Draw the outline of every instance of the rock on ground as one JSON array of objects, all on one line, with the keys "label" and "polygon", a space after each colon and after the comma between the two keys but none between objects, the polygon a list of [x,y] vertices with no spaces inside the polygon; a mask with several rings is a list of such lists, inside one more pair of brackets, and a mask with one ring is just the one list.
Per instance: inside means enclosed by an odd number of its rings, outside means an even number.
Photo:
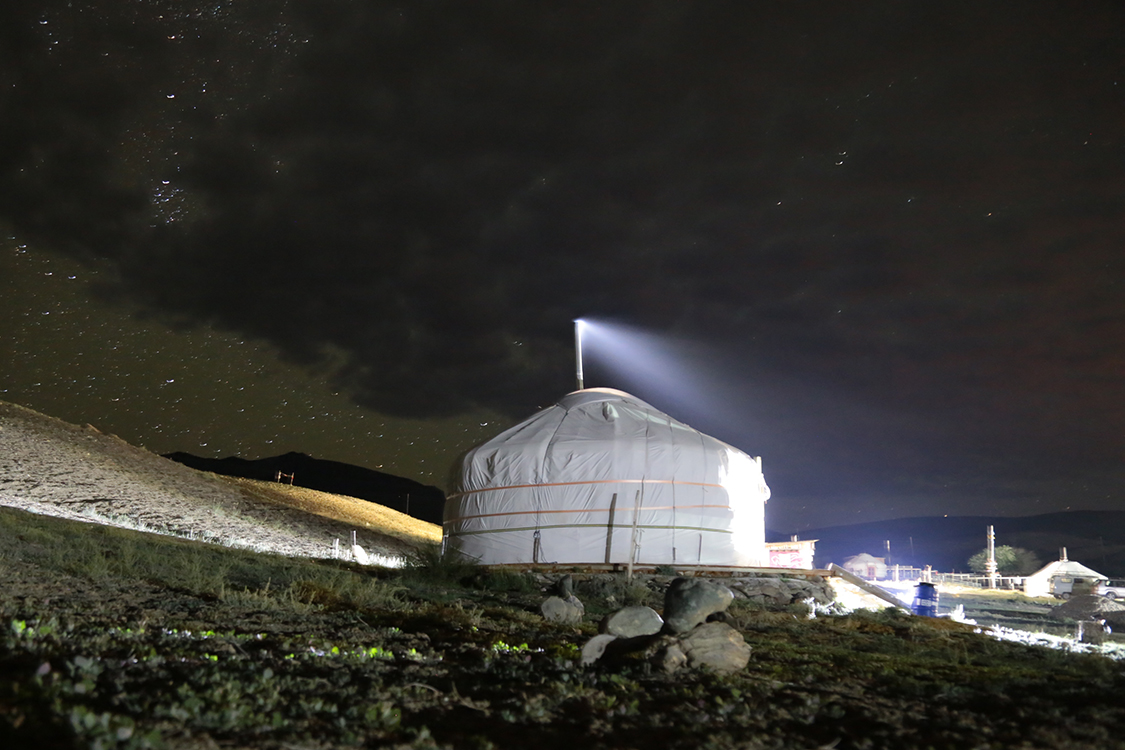
[{"label": "rock on ground", "polygon": [[604,654],[608,645],[617,639],[617,636],[606,634],[599,634],[590,639],[582,648],[581,665],[586,666],[592,664],[601,658]]},{"label": "rock on ground", "polygon": [[664,597],[664,610],[665,630],[672,633],[684,633],[706,621],[707,617],[715,613],[725,611],[733,600],[733,592],[725,586],[706,580],[676,578],[669,585]]},{"label": "rock on ground", "polygon": [[688,665],[688,659],[681,647],[679,643],[673,642],[658,650],[652,660],[658,668],[662,669],[666,673],[671,674]]},{"label": "rock on ground", "polygon": [[640,636],[654,635],[660,632],[664,624],[663,618],[654,610],[646,606],[633,606],[619,610],[603,619],[600,626],[600,632],[622,637],[629,638]]},{"label": "rock on ground", "polygon": [[564,599],[556,596],[552,596],[545,600],[541,606],[541,613],[547,621],[568,624],[576,624],[581,622],[585,612],[583,603],[574,596],[570,596]]},{"label": "rock on ground", "polygon": [[555,593],[561,598],[566,599],[574,596],[573,587],[573,578],[569,575],[563,575],[555,584]]},{"label": "rock on ground", "polygon": [[684,654],[690,667],[695,668],[706,667],[719,672],[737,671],[747,666],[752,650],[740,633],[726,623],[710,622],[699,626],[680,639],[679,648]]},{"label": "rock on ground", "polygon": [[728,586],[737,598],[744,598],[762,604],[783,606],[812,598],[819,604],[828,604],[835,600],[835,594],[830,584],[821,576],[804,577],[756,576],[735,578],[728,582]]}]

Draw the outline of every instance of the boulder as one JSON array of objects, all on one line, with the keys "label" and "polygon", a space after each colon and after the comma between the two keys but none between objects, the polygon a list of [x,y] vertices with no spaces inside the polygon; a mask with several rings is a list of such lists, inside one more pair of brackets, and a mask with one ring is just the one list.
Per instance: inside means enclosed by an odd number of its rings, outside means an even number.
[{"label": "boulder", "polygon": [[552,596],[545,600],[541,606],[541,613],[547,621],[565,624],[579,624],[584,616],[584,605],[575,596],[570,596],[564,599],[556,596]]},{"label": "boulder", "polygon": [[606,634],[599,634],[590,639],[583,647],[581,651],[581,665],[587,666],[600,659],[604,654],[608,645],[617,639],[617,636]]},{"label": "boulder", "polygon": [[555,584],[555,593],[561,598],[565,599],[573,597],[573,590],[574,584],[572,576],[568,574],[561,577]]},{"label": "boulder", "polygon": [[638,660],[645,661],[664,672],[670,674],[687,667],[696,669],[704,668],[719,672],[733,672],[744,668],[750,659],[751,649],[739,632],[725,623],[712,622],[701,625],[682,635],[649,635],[626,638],[604,633],[589,640],[582,648],[581,664],[586,667],[598,661],[611,667]]},{"label": "boulder", "polygon": [[801,577],[791,577],[762,575],[734,578],[728,584],[737,598],[745,598],[768,607],[773,606],[783,606],[812,599],[818,604],[825,605],[835,600],[835,593],[829,584],[821,576]]},{"label": "boulder", "polygon": [[679,649],[686,657],[688,665],[693,668],[706,667],[718,672],[729,672],[743,669],[748,663],[750,657],[751,649],[740,633],[725,623],[713,622],[701,625],[680,639]]},{"label": "boulder", "polygon": [[669,674],[673,673],[688,665],[688,658],[678,643],[673,642],[658,650],[651,661],[656,667]]},{"label": "boulder", "polygon": [[728,624],[736,628],[736,619],[731,615],[729,611],[720,611],[712,614],[708,616],[706,622],[719,622]]},{"label": "boulder", "polygon": [[640,636],[654,635],[662,629],[664,621],[656,611],[646,606],[633,606],[619,610],[603,619],[599,627],[600,632],[622,637],[629,638]]},{"label": "boulder", "polygon": [[676,578],[669,585],[664,597],[664,631],[674,633],[684,633],[705,622],[708,616],[726,610],[733,600],[733,593],[726,587],[710,581],[684,578]]}]

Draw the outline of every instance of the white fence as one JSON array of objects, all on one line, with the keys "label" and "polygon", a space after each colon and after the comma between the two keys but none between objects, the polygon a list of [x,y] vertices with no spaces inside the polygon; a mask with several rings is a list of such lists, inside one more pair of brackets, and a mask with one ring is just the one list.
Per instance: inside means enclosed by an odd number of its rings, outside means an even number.
[{"label": "white fence", "polygon": [[953,583],[965,586],[981,588],[991,588],[1007,590],[1022,590],[1025,577],[996,576],[994,585],[990,583],[989,575],[975,573],[944,573],[936,572],[929,568],[920,568],[903,565],[887,565],[885,575],[873,579],[867,576],[859,576],[867,580],[898,581],[921,581],[933,583]]},{"label": "white fence", "polygon": [[1007,590],[1022,590],[1025,578],[1020,576],[995,576],[995,586],[990,581],[990,577],[984,574],[972,573],[968,574],[952,573],[935,573],[931,573],[933,582],[954,583],[965,586],[981,588],[991,588]]}]

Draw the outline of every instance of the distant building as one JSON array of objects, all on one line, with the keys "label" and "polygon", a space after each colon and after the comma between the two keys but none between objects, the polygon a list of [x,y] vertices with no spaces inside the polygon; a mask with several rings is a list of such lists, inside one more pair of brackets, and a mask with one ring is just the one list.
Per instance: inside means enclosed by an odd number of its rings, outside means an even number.
[{"label": "distant building", "polygon": [[867,553],[862,553],[849,557],[844,560],[842,567],[851,573],[867,580],[878,580],[887,578],[887,568],[886,559],[882,557],[876,557]]},{"label": "distant building", "polygon": [[1024,580],[1024,591],[1027,596],[1038,597],[1053,596],[1066,599],[1073,593],[1092,593],[1098,582],[1106,580],[1106,576],[1079,563],[1068,559],[1064,548],[1060,560],[1049,563],[1041,569]]},{"label": "distant building", "polygon": [[766,548],[769,567],[781,568],[814,569],[814,557],[816,540],[799,540],[795,534],[788,542],[766,542]]}]

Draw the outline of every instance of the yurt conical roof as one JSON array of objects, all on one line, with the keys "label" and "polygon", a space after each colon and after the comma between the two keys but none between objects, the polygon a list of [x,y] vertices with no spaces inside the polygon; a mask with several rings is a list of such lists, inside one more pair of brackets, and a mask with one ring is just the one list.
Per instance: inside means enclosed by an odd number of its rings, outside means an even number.
[{"label": "yurt conical roof", "polygon": [[593,388],[577,391],[464,454],[453,468],[444,526],[446,546],[485,564],[533,563],[582,564],[627,563],[631,556],[637,564],[765,566],[764,504],[770,495],[758,459],[688,426],[630,394],[611,389]]}]

